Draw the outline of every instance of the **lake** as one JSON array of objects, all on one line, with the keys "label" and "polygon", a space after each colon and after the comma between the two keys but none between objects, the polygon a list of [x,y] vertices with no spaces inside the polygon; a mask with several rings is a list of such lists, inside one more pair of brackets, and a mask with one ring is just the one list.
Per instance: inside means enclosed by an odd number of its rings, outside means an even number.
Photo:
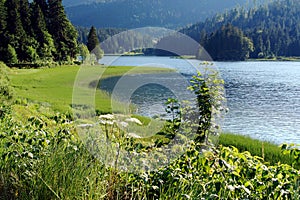
[{"label": "lake", "polygon": [[[229,111],[224,117],[222,125],[223,131],[246,135],[262,140],[270,141],[277,144],[286,143],[293,143],[300,144],[300,62],[266,62],[248,61],[246,62],[214,62],[213,68],[217,68],[225,82],[227,105]],[[202,69],[201,62],[196,60],[188,60],[165,57],[148,57],[138,56],[134,57],[130,56],[118,57],[109,56],[103,58],[99,63],[108,64],[114,66],[148,66],[174,68],[181,74],[165,75],[141,75],[131,76],[130,80],[125,78],[125,82],[130,85],[118,84],[123,86],[123,89],[119,89],[111,88],[112,82],[117,83],[120,79],[103,81],[101,88],[109,92],[120,93],[126,88],[133,86],[133,91],[130,92],[130,101],[137,106],[137,113],[147,116],[152,116],[164,114],[164,103],[168,97],[182,98],[183,97],[190,98],[183,79],[187,80],[196,73],[196,68]],[[122,100],[122,94],[118,98]]]}]

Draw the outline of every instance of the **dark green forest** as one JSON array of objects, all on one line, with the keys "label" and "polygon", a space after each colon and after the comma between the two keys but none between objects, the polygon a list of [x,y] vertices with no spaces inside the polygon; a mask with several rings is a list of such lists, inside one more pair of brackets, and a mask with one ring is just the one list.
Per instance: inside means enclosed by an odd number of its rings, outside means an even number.
[{"label": "dark green forest", "polygon": [[[74,25],[79,26],[89,27],[93,25],[97,28],[117,27],[118,28],[137,28],[149,26],[155,26],[171,28],[185,27],[188,24],[192,24],[204,20],[208,17],[210,17],[219,12],[223,12],[224,10],[232,8],[238,5],[248,7],[252,7],[254,1],[250,0],[228,0],[225,2],[218,0],[184,0],[186,1],[178,0],[116,0],[112,1],[109,1],[94,3],[87,2],[87,4],[78,5],[78,2],[74,1],[75,2],[66,1],[66,11],[70,19]],[[257,0],[256,2],[260,3],[266,0]]]},{"label": "dark green forest", "polygon": [[77,31],[68,19],[66,15],[62,4],[62,0],[34,0],[30,2],[27,0],[0,0],[0,60],[10,64],[23,63],[40,63],[63,62],[67,62],[73,60],[76,56],[78,50],[77,45]]},{"label": "dark green forest", "polygon": [[[201,43],[204,48],[210,55],[213,60],[237,60],[242,61],[248,59],[250,55],[254,50],[253,42],[246,36],[244,34],[239,28],[235,27],[230,24],[226,25],[221,27],[220,29],[208,36],[205,36],[205,38],[202,38]],[[203,54],[203,49],[201,47],[197,56],[201,61]]]},{"label": "dark green forest", "polygon": [[[216,50],[222,50],[222,45],[230,45],[231,41],[223,38],[223,42],[212,48],[209,44],[211,40],[226,24],[230,24],[235,27],[241,30],[241,34],[251,40],[254,47],[253,51],[249,51],[249,58],[271,58],[283,56],[283,57],[300,56],[300,1],[294,0],[287,0],[281,1],[278,0],[266,5],[256,7],[248,10],[243,8],[236,8],[222,14],[218,14],[211,18],[207,19],[203,22],[198,23],[181,30],[183,33],[188,35],[197,41],[201,41],[201,44],[205,47],[208,52],[212,53]],[[213,55],[211,57],[218,57],[219,60],[226,60],[226,57],[220,57]]]},{"label": "dark green forest", "polygon": [[[300,27],[299,23],[300,17],[300,2],[295,0],[278,0],[268,4],[259,5],[249,9],[242,7],[237,7],[231,10],[221,13],[196,24],[180,30],[183,33],[191,37],[201,44],[208,52],[214,60],[243,60],[251,58],[266,58],[287,57],[300,56]],[[150,46],[143,43],[143,38],[139,36],[129,37],[122,35],[125,45],[113,38],[111,39],[116,41],[106,42],[108,46],[103,48],[110,53],[122,53],[130,49],[128,47],[138,43],[141,46]],[[125,30],[125,29],[106,28],[97,30],[100,41],[102,42],[108,38]],[[88,29],[84,28],[78,28],[80,42],[86,43],[87,37]],[[150,54],[163,55],[170,55],[166,52],[154,53],[150,50]],[[201,59],[201,50],[197,57]],[[201,14],[195,14],[196,17]],[[161,39],[166,41],[166,38]]]}]

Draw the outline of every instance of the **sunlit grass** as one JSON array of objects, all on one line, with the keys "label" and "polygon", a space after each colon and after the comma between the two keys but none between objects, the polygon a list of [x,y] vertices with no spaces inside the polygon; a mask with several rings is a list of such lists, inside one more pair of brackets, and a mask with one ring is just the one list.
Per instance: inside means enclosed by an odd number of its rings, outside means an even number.
[{"label": "sunlit grass", "polygon": [[[143,67],[139,68],[133,67],[115,67],[93,66],[86,66],[82,67],[76,66],[62,66],[62,67],[35,69],[14,69],[10,71],[11,84],[15,89],[16,96],[21,99],[25,98],[33,102],[44,103],[44,105],[48,106],[57,111],[62,112],[69,112],[72,104],[72,102],[84,102],[89,103],[93,101],[96,110],[102,113],[106,113],[111,112],[111,98],[106,92],[99,90],[92,86],[92,81],[98,83],[99,79],[115,76],[121,76],[127,73],[153,73],[170,72],[170,69],[157,68]],[[75,87],[77,94],[76,99],[73,99],[74,91]],[[83,80],[83,83],[79,82]]]},{"label": "sunlit grass", "polygon": [[291,164],[293,163],[293,158],[288,155],[283,155],[279,146],[280,145],[277,145],[272,143],[251,138],[247,136],[240,135],[229,133],[224,133],[220,135],[219,140],[219,144],[220,144],[224,146],[234,146],[239,149],[239,151],[243,152],[245,151],[249,151],[252,155],[262,157],[264,158],[266,162],[268,162],[273,165],[279,162],[292,165]]}]

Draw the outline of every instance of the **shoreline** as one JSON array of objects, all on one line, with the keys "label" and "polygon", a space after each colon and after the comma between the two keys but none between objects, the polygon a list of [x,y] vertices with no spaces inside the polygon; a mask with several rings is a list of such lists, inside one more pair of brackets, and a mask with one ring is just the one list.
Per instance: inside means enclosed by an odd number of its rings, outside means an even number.
[{"label": "shoreline", "polygon": [[[293,62],[300,62],[300,57],[294,56],[296,57],[282,57],[278,56],[280,57],[270,58],[251,58],[244,60],[217,60],[207,61],[210,62],[253,62],[257,61],[266,62],[288,62],[286,61]],[[196,57],[197,56],[191,55],[173,56],[169,56],[151,55],[147,55],[140,53],[136,54],[106,54],[103,56],[115,56],[134,57],[136,56],[141,57],[145,56],[146,57],[167,57],[175,59],[185,59],[198,60]],[[199,60],[199,61],[203,61],[201,60]]]}]

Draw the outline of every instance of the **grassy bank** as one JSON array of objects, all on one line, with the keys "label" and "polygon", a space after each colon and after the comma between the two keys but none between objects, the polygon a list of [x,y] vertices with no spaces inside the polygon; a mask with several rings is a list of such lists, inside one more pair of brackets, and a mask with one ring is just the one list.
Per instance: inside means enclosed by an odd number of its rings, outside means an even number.
[{"label": "grassy bank", "polygon": [[[121,76],[127,73],[153,73],[170,72],[170,69],[155,68],[145,67],[141,68],[131,67],[113,67],[95,66],[83,67],[81,68],[77,66],[64,66],[60,67],[39,69],[11,69],[9,76],[11,80],[11,85],[15,88],[16,96],[19,98],[25,98],[30,101],[42,103],[46,106],[49,106],[53,109],[64,113],[70,111],[70,107],[72,103],[72,99],[74,86],[78,86],[82,93],[82,98],[87,98],[87,94],[95,94],[96,109],[104,113],[111,112],[111,100],[108,94],[103,91],[97,90],[88,84],[94,81],[98,81],[100,77],[102,79],[114,76]],[[77,80],[82,81],[83,77],[87,82],[83,83],[89,85],[80,85]],[[79,86],[75,84],[76,79]]]},{"label": "grassy bank", "polygon": [[282,154],[280,146],[274,144],[269,142],[262,141],[248,137],[248,136],[239,135],[230,133],[225,133],[220,135],[219,140],[219,144],[223,145],[224,146],[233,146],[237,148],[240,152],[248,151],[254,156],[258,156],[264,158],[266,162],[268,162],[273,165],[279,162],[282,163],[292,165],[292,164],[294,160],[290,155],[286,155]]}]

